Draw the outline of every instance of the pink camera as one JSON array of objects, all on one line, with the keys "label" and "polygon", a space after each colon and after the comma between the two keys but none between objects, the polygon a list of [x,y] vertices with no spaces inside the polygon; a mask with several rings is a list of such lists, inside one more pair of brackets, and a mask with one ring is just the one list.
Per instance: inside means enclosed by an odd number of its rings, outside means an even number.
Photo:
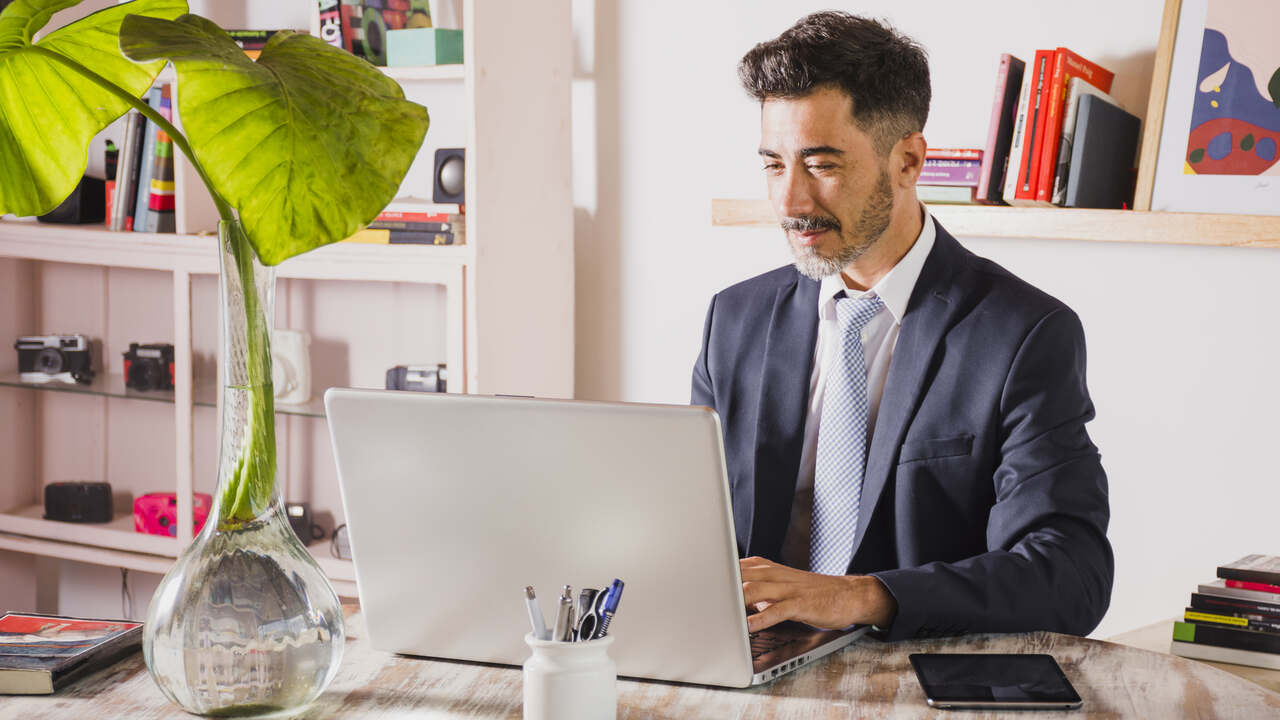
[{"label": "pink camera", "polygon": [[[177,509],[176,494],[171,492],[159,492],[142,495],[134,500],[134,514],[136,532],[158,535],[177,536]],[[212,498],[208,493],[193,493],[193,512],[195,532],[200,531],[210,511]]]}]

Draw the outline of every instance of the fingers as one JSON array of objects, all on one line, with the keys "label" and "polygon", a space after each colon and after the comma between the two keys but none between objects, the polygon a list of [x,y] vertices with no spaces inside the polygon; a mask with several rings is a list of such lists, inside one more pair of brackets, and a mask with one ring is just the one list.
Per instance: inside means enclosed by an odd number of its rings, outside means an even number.
[{"label": "fingers", "polygon": [[749,632],[756,632],[773,626],[789,618],[791,601],[776,602],[757,613],[747,617]]},{"label": "fingers", "polygon": [[743,581],[743,594],[746,605],[751,606],[764,602],[772,603],[788,598],[787,590],[794,590],[794,588],[783,583],[752,581]]}]

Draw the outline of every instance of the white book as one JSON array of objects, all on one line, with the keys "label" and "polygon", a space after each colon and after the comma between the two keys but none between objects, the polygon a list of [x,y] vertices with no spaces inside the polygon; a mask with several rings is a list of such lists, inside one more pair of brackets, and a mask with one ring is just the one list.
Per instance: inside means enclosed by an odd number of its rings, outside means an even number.
[{"label": "white book", "polygon": [[1030,103],[1030,97],[1035,85],[1035,73],[1029,64],[1024,73],[1009,154],[1007,160],[1003,192],[1002,196],[1005,203],[1012,205],[1017,189],[1021,166],[1021,159],[1026,133],[1027,116]]},{"label": "white book", "polygon": [[125,228],[125,217],[129,215],[136,190],[131,174],[134,166],[137,149],[136,142],[138,126],[144,119],[136,110],[130,110],[126,120],[124,134],[117,157],[116,176],[112,202],[112,216],[109,220],[109,230],[122,232]]},{"label": "white book", "polygon": [[1280,654],[1276,654],[1178,641],[1174,640],[1171,644],[1171,654],[1183,657],[1264,668],[1280,670]]},{"label": "white book", "polygon": [[1199,593],[1248,600],[1264,603],[1280,604],[1280,594],[1254,590],[1226,587],[1225,580],[1219,579],[1209,583],[1199,585]]},{"label": "white book", "polygon": [[1063,125],[1051,199],[1052,203],[1059,206],[1065,205],[1067,188],[1069,178],[1072,147],[1079,99],[1082,95],[1094,95],[1120,108],[1120,105],[1112,97],[1081,77],[1074,77],[1070,80],[1067,100],[1064,106]]}]

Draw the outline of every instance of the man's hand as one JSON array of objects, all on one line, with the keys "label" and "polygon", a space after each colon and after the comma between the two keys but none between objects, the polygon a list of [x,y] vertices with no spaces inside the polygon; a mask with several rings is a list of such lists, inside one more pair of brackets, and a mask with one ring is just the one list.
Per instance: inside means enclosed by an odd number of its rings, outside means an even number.
[{"label": "man's hand", "polygon": [[739,561],[746,605],[759,611],[748,617],[749,631],[754,632],[767,628],[785,620],[795,620],[820,628],[842,628],[854,624],[873,624],[887,628],[897,613],[896,601],[879,580],[871,576],[832,576],[796,570],[759,557],[749,557]]}]

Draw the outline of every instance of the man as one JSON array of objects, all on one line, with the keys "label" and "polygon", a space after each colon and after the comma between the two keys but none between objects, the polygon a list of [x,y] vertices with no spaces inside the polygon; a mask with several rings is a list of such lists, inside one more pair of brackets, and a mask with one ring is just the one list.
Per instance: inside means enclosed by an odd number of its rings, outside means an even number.
[{"label": "man", "polygon": [[748,92],[761,101],[761,155],[770,196],[796,262],[721,291],[711,302],[693,381],[692,402],[718,410],[723,426],[745,596],[753,632],[788,619],[831,628],[871,622],[893,639],[971,632],[1055,631],[1086,635],[1097,625],[1109,604],[1114,562],[1105,533],[1109,517],[1106,478],[1084,425],[1094,414],[1085,383],[1085,350],[1081,323],[1068,307],[960,246],[916,199],[915,184],[923,165],[930,86],[926,55],[912,41],[874,21],[833,11],[810,15],[777,38],[757,46],[742,59],[738,72]]}]

